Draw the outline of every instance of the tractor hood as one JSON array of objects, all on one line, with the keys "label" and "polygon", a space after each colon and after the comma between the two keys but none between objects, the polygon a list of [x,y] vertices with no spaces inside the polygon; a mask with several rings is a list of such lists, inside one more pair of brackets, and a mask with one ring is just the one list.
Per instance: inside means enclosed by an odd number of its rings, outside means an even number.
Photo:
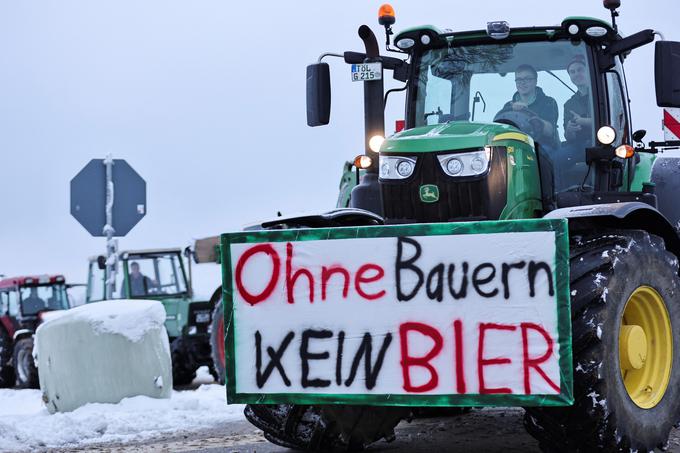
[{"label": "tractor hood", "polygon": [[386,139],[381,147],[380,152],[391,153],[424,153],[444,151],[466,150],[485,147],[492,144],[496,136],[509,132],[520,132],[515,128],[508,125],[496,123],[480,123],[457,121],[409,129],[398,133]]}]

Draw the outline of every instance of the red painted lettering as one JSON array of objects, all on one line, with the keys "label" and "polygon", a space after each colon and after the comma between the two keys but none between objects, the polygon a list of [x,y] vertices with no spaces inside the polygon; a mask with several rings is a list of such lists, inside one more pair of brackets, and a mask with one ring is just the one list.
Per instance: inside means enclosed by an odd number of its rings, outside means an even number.
[{"label": "red painted lettering", "polygon": [[478,357],[478,368],[479,390],[479,394],[511,394],[512,390],[506,387],[494,388],[487,388],[485,384],[484,373],[484,367],[488,365],[497,365],[508,364],[512,362],[510,358],[505,358],[501,357],[490,359],[484,359],[484,344],[485,334],[487,330],[497,330],[512,331],[516,330],[516,326],[491,323],[479,323],[479,330]]},{"label": "red painted lettering", "polygon": [[[239,258],[235,270],[235,283],[238,291],[242,298],[250,305],[254,305],[268,298],[272,293],[278,281],[280,268],[280,257],[271,244],[259,244],[245,251]],[[264,253],[270,257],[272,261],[273,267],[268,283],[264,290],[259,294],[252,294],[248,292],[243,284],[242,277],[243,270],[246,263],[250,258],[259,253]]]},{"label": "red painted lettering", "polygon": [[294,287],[297,280],[300,276],[304,276],[308,279],[309,285],[309,300],[312,304],[314,300],[314,279],[312,273],[308,270],[304,268],[299,269],[293,272],[292,267],[292,261],[294,252],[292,243],[287,243],[286,248],[287,253],[286,260],[286,277],[287,299],[289,304],[294,304]]},{"label": "red painted lettering", "polygon": [[348,294],[350,279],[350,274],[346,269],[339,265],[335,265],[328,268],[324,266],[322,268],[321,284],[322,300],[326,300],[327,289],[327,285],[328,281],[333,274],[340,274],[344,277],[342,294],[343,298],[347,298]]},{"label": "red painted lettering", "polygon": [[[548,333],[539,325],[532,323],[521,323],[521,327],[523,347],[523,367],[525,394],[531,394],[530,379],[530,368],[534,368],[553,389],[559,393],[560,389],[547,375],[539,365],[547,360],[551,357],[553,350],[553,340]],[[529,358],[528,333],[530,329],[540,333],[545,339],[547,346],[546,352],[541,356],[537,358]]]},{"label": "red painted lettering", "polygon": [[[381,266],[374,264],[363,264],[357,271],[355,278],[355,289],[360,296],[368,300],[374,300],[384,296],[386,292],[385,290],[381,290],[376,293],[371,294],[367,293],[361,288],[361,284],[375,282],[383,278],[385,273]],[[375,275],[370,276],[363,275],[371,271],[375,271]]]},{"label": "red painted lettering", "polygon": [[[429,362],[441,352],[443,345],[443,339],[440,333],[433,327],[422,323],[412,322],[408,322],[400,325],[399,329],[401,349],[401,363],[404,383],[403,387],[406,392],[413,393],[420,393],[429,391],[436,388],[438,384],[438,374],[436,370]],[[434,341],[434,345],[430,351],[423,357],[414,357],[410,356],[408,348],[408,335],[411,330],[430,337]],[[417,366],[425,368],[430,372],[430,380],[424,384],[417,386],[412,385],[410,375],[410,367]]]},{"label": "red painted lettering", "polygon": [[464,371],[464,358],[463,354],[464,348],[462,327],[463,329],[462,320],[455,320],[453,324],[455,341],[455,355],[454,359],[456,378],[456,389],[458,394],[466,394],[466,385]]}]

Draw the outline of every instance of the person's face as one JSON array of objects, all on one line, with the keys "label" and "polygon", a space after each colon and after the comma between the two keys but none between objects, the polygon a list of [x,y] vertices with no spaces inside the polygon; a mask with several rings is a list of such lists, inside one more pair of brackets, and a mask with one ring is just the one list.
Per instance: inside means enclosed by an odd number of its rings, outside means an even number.
[{"label": "person's face", "polygon": [[584,64],[578,63],[574,63],[568,67],[568,73],[572,82],[577,86],[582,86],[587,84],[587,79],[586,68]]},{"label": "person's face", "polygon": [[537,80],[533,73],[528,71],[520,71],[515,74],[515,79],[517,90],[520,95],[530,95],[534,93],[536,88]]},{"label": "person's face", "polygon": [[131,265],[131,273],[135,275],[138,275],[139,273],[139,265],[135,263]]}]

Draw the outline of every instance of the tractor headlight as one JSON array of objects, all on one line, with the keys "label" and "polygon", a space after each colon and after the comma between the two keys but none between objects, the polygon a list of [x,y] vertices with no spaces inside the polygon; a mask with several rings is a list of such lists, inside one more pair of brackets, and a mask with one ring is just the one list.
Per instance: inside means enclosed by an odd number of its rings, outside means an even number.
[{"label": "tractor headlight", "polygon": [[472,152],[438,155],[437,157],[443,170],[447,175],[456,177],[475,176],[481,175],[488,171],[489,165],[491,158],[491,148],[488,147],[482,150]]},{"label": "tractor headlight", "polygon": [[405,179],[410,177],[414,173],[416,162],[416,158],[410,157],[390,156],[380,155],[379,160],[379,166],[380,170],[379,177],[382,179]]}]

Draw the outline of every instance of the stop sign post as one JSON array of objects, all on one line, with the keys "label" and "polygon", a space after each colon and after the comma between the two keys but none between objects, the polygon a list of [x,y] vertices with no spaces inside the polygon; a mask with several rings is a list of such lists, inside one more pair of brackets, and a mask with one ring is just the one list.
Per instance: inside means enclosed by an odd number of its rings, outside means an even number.
[{"label": "stop sign post", "polygon": [[92,159],[70,182],[71,201],[70,205],[71,215],[93,236],[107,236],[107,279],[106,290],[107,298],[111,298],[115,282],[117,245],[114,236],[124,237],[146,214],[146,181],[123,159],[113,159],[110,155],[105,159]]}]

